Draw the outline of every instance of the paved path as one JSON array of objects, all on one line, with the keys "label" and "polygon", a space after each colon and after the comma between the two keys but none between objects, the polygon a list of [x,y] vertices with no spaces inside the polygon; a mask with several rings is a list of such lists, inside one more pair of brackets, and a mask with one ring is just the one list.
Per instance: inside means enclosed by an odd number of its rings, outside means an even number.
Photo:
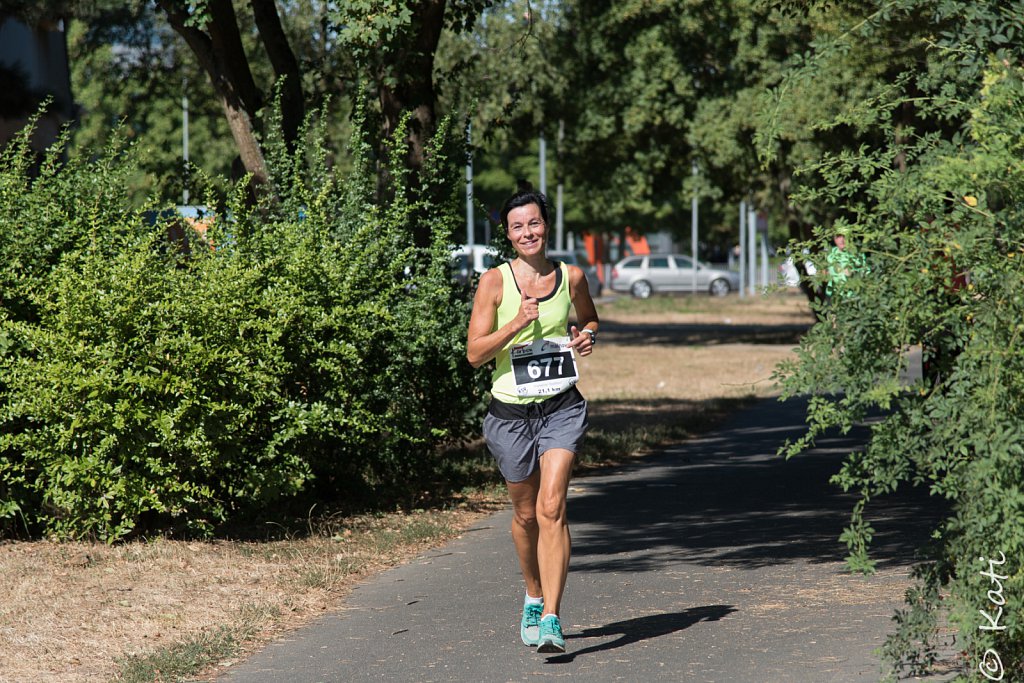
[{"label": "paved path", "polygon": [[786,462],[774,454],[779,443],[801,432],[802,405],[764,401],[737,415],[716,432],[610,473],[574,480],[568,505],[575,546],[562,613],[569,651],[559,656],[542,656],[518,642],[518,621],[523,589],[509,535],[510,512],[497,513],[445,547],[433,550],[358,587],[341,611],[305,627],[230,670],[223,680],[241,683],[520,681],[554,678],[587,681],[686,681],[715,683],[866,682],[879,680],[879,663],[873,650],[881,645],[906,584],[913,559],[911,540],[926,534],[930,505],[919,497],[896,500],[875,508],[876,546],[881,572],[873,577],[850,576],[841,564],[846,550],[837,540],[854,500],[826,483],[844,454],[857,444],[857,436],[822,440],[816,452]]}]

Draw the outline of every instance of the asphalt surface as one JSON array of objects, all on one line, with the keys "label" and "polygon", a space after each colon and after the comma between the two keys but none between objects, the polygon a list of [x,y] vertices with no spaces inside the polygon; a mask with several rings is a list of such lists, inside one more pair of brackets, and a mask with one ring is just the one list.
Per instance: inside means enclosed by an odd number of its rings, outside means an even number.
[{"label": "asphalt surface", "polygon": [[250,659],[231,668],[220,680],[242,683],[394,681],[522,681],[551,678],[591,681],[685,681],[719,683],[813,683],[879,681],[880,667],[877,654],[907,585],[916,542],[926,537],[938,513],[933,502],[919,495],[903,495],[868,508],[877,533],[873,554],[881,570],[873,577],[850,576],[842,562],[846,547],[837,540],[855,500],[827,483],[844,455],[863,441],[864,432],[820,440],[816,451],[787,461],[775,455],[780,442],[801,433],[803,405],[766,400],[732,417],[715,432],[609,473],[574,479],[568,503],[574,548],[562,614],[568,649],[564,655],[543,655],[519,642],[518,625],[523,588],[509,534],[510,511],[491,516],[448,545],[426,553],[357,587],[343,608],[274,643]]}]

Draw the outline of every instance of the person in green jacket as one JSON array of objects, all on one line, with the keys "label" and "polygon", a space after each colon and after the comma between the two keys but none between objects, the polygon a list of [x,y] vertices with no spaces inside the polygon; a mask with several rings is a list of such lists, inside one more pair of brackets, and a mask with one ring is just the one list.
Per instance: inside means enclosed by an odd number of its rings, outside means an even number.
[{"label": "person in green jacket", "polygon": [[857,273],[865,273],[869,272],[864,255],[851,250],[847,248],[847,230],[841,227],[834,237],[834,245],[827,256],[828,272],[828,280],[826,284],[826,295],[830,298],[838,294],[848,297],[852,293],[844,287],[849,278]]}]

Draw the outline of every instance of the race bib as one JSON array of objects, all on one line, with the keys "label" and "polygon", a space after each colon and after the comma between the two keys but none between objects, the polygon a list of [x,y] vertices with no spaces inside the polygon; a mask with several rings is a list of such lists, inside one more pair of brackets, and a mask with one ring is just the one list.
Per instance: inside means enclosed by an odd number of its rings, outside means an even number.
[{"label": "race bib", "polygon": [[517,395],[524,397],[535,397],[552,395],[561,393],[574,385],[579,379],[575,356],[569,345],[570,340],[567,336],[559,338],[547,338],[514,345],[510,348],[510,355]]}]

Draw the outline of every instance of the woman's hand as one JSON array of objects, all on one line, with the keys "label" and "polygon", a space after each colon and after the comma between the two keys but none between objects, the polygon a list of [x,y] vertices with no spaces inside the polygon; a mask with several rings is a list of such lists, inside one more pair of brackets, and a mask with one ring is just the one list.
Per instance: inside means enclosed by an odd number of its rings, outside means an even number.
[{"label": "woman's hand", "polygon": [[539,304],[536,298],[529,297],[523,292],[518,316],[520,323],[519,330],[525,329],[533,322],[539,319]]},{"label": "woman's hand", "polygon": [[591,334],[585,333],[581,333],[579,329],[574,324],[570,329],[572,339],[569,346],[575,349],[581,357],[589,355],[592,353],[594,343]]}]

